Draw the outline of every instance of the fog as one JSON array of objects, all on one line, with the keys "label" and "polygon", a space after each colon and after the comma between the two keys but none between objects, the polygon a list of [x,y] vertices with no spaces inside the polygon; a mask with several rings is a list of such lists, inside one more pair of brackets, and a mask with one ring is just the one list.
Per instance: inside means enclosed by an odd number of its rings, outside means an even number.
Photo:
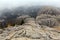
[{"label": "fog", "polygon": [[[8,24],[14,23],[12,25],[15,25],[15,23],[16,23],[17,19],[18,18],[19,21],[17,23],[21,20],[18,17],[22,16],[23,17],[24,15],[28,15],[29,17],[31,17],[31,18],[35,18],[41,14],[48,14],[53,16],[53,15],[56,16],[56,15],[60,15],[60,8],[57,8],[57,7],[60,7],[60,0],[0,0],[0,22],[1,22],[1,25],[0,25],[1,27],[4,27],[4,26],[7,27],[8,26]],[[51,6],[51,8],[47,8],[48,7]],[[21,22],[21,24],[24,22]],[[49,10],[49,9],[51,9]],[[44,7],[43,6],[44,6]],[[46,7],[45,6],[46,6]],[[53,6],[54,6],[54,7]],[[44,7],[45,7],[45,8]],[[42,9],[43,8],[43,9]],[[45,8],[46,8],[46,9]],[[47,9],[47,10],[46,9]],[[44,11],[45,10],[45,11]]]},{"label": "fog", "polygon": [[60,7],[59,4],[60,6],[60,0],[0,0],[0,9],[8,8],[12,8],[20,6],[25,6],[38,5],[49,5],[53,6]]}]

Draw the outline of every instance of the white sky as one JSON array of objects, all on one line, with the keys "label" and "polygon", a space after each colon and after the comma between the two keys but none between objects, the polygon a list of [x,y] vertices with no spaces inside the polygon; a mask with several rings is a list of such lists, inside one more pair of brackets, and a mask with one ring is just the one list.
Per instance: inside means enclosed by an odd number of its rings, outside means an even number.
[{"label": "white sky", "polygon": [[23,5],[27,5],[26,6],[29,4],[30,5],[38,5],[36,4],[41,5],[49,5],[56,6],[60,7],[60,0],[0,0],[0,8],[8,8],[15,7]]}]

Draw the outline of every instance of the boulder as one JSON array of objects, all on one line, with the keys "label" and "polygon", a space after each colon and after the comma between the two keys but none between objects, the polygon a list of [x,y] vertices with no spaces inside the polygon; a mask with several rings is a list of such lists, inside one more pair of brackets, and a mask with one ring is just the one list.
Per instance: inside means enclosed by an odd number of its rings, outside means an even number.
[{"label": "boulder", "polygon": [[44,14],[56,15],[60,15],[60,9],[56,8],[57,7],[47,6],[43,6],[39,8],[41,9],[40,10],[37,15]]}]

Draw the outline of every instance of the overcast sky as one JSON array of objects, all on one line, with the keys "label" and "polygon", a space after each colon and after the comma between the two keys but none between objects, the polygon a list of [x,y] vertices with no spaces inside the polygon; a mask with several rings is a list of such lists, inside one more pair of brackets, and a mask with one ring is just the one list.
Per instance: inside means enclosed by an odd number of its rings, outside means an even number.
[{"label": "overcast sky", "polygon": [[24,6],[31,5],[48,5],[60,7],[60,0],[0,0],[0,8],[8,8],[20,6],[26,5]]}]

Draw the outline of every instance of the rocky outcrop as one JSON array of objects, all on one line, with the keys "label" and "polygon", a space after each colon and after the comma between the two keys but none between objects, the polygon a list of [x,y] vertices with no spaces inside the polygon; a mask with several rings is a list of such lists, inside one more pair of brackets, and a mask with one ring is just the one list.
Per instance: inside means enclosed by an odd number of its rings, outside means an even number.
[{"label": "rocky outcrop", "polygon": [[[34,20],[31,20],[31,19],[33,19],[33,18],[30,18],[30,20],[26,22],[25,24],[22,25],[19,25],[18,26],[17,25],[13,27],[7,28],[4,29],[4,31],[2,31],[2,33],[0,34],[0,40],[60,40],[60,31],[58,31],[57,29],[49,27],[43,25],[40,25],[38,23],[35,23],[35,21]],[[28,20],[28,18],[26,20]],[[1,32],[1,31],[0,32]]]},{"label": "rocky outcrop", "polygon": [[29,15],[23,15],[18,17],[17,17],[15,22],[17,22],[14,24],[18,25],[22,25],[23,24],[25,19],[27,18],[31,18],[30,17]]},{"label": "rocky outcrop", "polygon": [[52,27],[60,25],[59,24],[59,23],[55,17],[57,16],[53,16],[45,14],[41,14],[41,15],[36,17],[36,21],[38,24],[47,26]]},{"label": "rocky outcrop", "polygon": [[55,7],[49,6],[44,6],[40,7],[40,10],[37,15],[44,14],[56,15],[60,15],[60,9]]},{"label": "rocky outcrop", "polygon": [[[32,17],[34,16],[29,16],[32,14],[28,15],[22,15],[18,14],[16,15],[20,15],[15,18],[16,14],[14,17],[14,20],[12,17],[8,16],[9,14],[7,14],[7,18],[8,17],[7,19],[9,18],[10,20],[1,20],[0,21],[1,28],[2,26],[5,27],[4,24],[5,21],[8,21],[6,23],[8,24],[6,24],[7,26],[10,22],[11,25],[16,24],[13,26],[9,26],[5,28],[1,29],[0,30],[0,40],[60,40],[60,13],[58,9],[49,7],[44,7],[40,9],[42,10],[38,12],[37,15],[38,16]],[[13,13],[12,15],[14,15]],[[13,19],[10,19],[11,18]]]}]

